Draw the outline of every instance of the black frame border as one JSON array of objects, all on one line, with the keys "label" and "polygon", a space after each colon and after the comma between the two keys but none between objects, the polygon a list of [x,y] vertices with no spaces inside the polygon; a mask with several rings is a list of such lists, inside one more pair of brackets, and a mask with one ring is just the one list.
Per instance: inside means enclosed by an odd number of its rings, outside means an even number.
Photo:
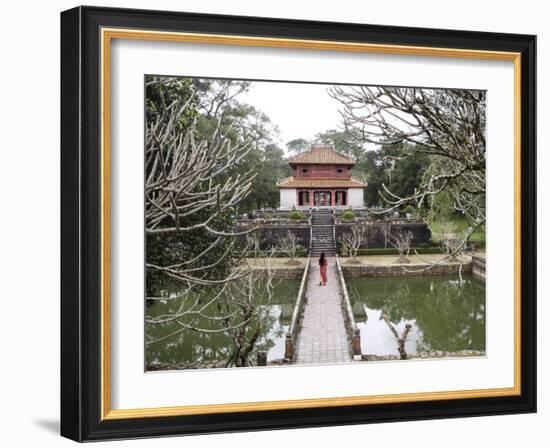
[{"label": "black frame border", "polygon": [[[295,20],[95,7],[78,7],[61,13],[61,345],[61,435],[77,441],[81,441],[306,427],[536,412],[536,74],[536,36],[526,35]],[[521,53],[521,379],[521,395],[515,396],[316,408],[114,420],[101,420],[101,246],[101,147],[100,143],[101,65],[100,31],[102,27],[284,38],[374,43],[397,45],[516,52]]]}]

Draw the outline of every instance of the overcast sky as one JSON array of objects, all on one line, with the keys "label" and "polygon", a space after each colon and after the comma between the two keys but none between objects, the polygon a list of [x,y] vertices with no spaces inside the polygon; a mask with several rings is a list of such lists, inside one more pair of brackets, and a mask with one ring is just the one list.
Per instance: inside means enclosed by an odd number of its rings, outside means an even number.
[{"label": "overcast sky", "polygon": [[248,92],[241,95],[238,99],[255,107],[264,112],[279,129],[281,143],[284,145],[295,138],[313,139],[316,134],[331,129],[341,129],[341,118],[338,111],[339,103],[328,95],[327,90],[331,85],[292,83],[253,81]]}]

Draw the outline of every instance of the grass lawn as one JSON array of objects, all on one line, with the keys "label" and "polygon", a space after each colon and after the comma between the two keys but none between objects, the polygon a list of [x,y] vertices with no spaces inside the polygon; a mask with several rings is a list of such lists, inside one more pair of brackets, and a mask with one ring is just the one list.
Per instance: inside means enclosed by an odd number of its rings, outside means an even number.
[{"label": "grass lawn", "polygon": [[[432,237],[434,241],[438,241],[442,239],[445,222],[434,221],[429,223],[431,229],[433,233]],[[453,217],[448,221],[454,225],[455,232],[459,234],[466,231],[468,227],[468,224],[465,218],[461,217]],[[478,242],[485,242],[485,232],[483,229],[479,229],[474,232],[470,238],[471,241]]]}]

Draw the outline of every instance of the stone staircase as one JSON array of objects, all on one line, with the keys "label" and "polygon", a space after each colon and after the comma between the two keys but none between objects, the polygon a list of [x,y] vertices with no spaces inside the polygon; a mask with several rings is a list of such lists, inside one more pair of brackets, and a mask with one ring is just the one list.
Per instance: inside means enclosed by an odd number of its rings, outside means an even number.
[{"label": "stone staircase", "polygon": [[326,256],[332,256],[336,254],[336,248],[333,231],[334,227],[334,218],[332,210],[327,210],[321,209],[319,210],[313,210],[311,215],[312,227],[312,239],[311,256],[315,257],[324,252]]}]

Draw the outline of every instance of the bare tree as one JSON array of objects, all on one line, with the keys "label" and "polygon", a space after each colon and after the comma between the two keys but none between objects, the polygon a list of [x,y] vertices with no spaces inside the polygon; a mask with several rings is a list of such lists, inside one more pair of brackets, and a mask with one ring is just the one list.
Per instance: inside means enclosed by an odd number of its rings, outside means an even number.
[{"label": "bare tree", "polygon": [[[189,259],[170,265],[161,265],[147,261],[146,268],[151,272],[161,273],[190,287],[197,284],[204,285],[220,284],[235,278],[236,272],[229,273],[227,278],[209,279],[206,273],[223,262],[235,252],[235,245],[230,245],[224,253],[213,262],[209,256],[223,244],[225,239],[237,236],[234,231],[216,229],[214,223],[233,210],[249,192],[254,174],[249,171],[243,175],[233,174],[233,170],[248,153],[250,148],[246,145],[233,144],[223,133],[220,119],[211,139],[197,141],[196,125],[193,120],[183,133],[179,126],[182,117],[186,117],[192,105],[193,96],[186,99],[175,97],[170,104],[164,104],[156,119],[147,120],[145,162],[146,177],[145,192],[145,227],[147,236],[162,235],[180,235],[184,240],[191,231],[202,230],[211,242],[203,251]],[[160,77],[149,82],[164,82]]]},{"label": "bare tree", "polygon": [[145,341],[147,346],[171,339],[183,332],[192,331],[208,334],[225,333],[229,335],[233,344],[233,349],[224,366],[246,367],[251,365],[252,353],[262,333],[266,328],[266,322],[270,318],[269,309],[275,287],[273,261],[274,251],[265,251],[258,257],[262,262],[253,269],[246,265],[242,265],[236,268],[243,275],[238,275],[232,280],[216,286],[210,286],[205,290],[191,287],[186,289],[183,295],[174,295],[168,298],[156,298],[156,300],[179,300],[177,310],[163,315],[145,316],[146,323],[152,325],[172,325],[174,329],[161,337]]},{"label": "bare tree", "polygon": [[[146,237],[164,250],[176,255],[167,259],[158,255],[155,260],[148,254],[146,262],[147,276],[160,275],[176,284],[177,292],[165,297],[149,293],[146,299],[153,302],[157,300],[174,301],[175,306],[166,315],[146,316],[146,325],[169,325],[176,328],[159,338],[146,341],[147,345],[158,343],[185,331],[197,331],[205,334],[225,332],[231,336],[235,345],[235,351],[228,364],[240,366],[245,365],[257,338],[250,334],[251,328],[261,328],[266,312],[258,297],[272,297],[272,269],[253,269],[244,262],[244,253],[251,248],[247,245],[244,251],[238,250],[236,243],[237,236],[255,232],[255,228],[242,232],[236,232],[231,224],[231,218],[240,202],[248,195],[254,175],[251,171],[241,174],[237,174],[237,168],[247,155],[251,146],[246,143],[234,143],[224,134],[232,129],[226,122],[222,125],[223,107],[211,107],[206,113],[217,116],[216,126],[209,138],[200,139],[194,114],[194,96],[162,95],[154,114],[148,115],[146,126],[145,171],[145,227]],[[187,257],[166,244],[163,237],[177,244],[182,244],[198,234],[202,243]],[[148,86],[160,85],[164,88],[169,82],[164,78],[153,77],[147,81]],[[217,90],[214,94],[223,103],[235,93]],[[253,249],[260,250],[256,244]]]},{"label": "bare tree", "polygon": [[[221,325],[226,329],[232,340],[234,347],[234,351],[225,366],[246,367],[252,365],[252,354],[270,316],[269,311],[275,285],[274,280],[274,270],[272,264],[273,251],[270,251],[271,256],[263,257],[264,265],[261,269],[250,270],[246,277],[242,277],[230,283],[227,294],[227,300],[220,302],[221,314],[225,316]],[[234,319],[247,321],[253,325],[241,325],[235,324]],[[236,305],[239,309],[239,313],[232,312]]]},{"label": "bare tree", "polygon": [[394,235],[391,231],[391,227],[384,229],[384,230],[388,243],[398,250],[399,256],[395,263],[410,263],[410,259],[408,257],[410,252],[410,248],[412,240],[412,233],[408,231],[401,231]]},{"label": "bare tree", "polygon": [[261,253],[260,248],[260,236],[259,229],[255,231],[250,233],[246,235],[246,239],[247,247],[252,249],[253,252],[255,257],[259,255]]},{"label": "bare tree", "polygon": [[360,263],[360,261],[357,257],[358,252],[361,247],[367,244],[368,238],[368,234],[366,225],[356,224],[358,225],[353,225],[351,231],[343,234],[340,239],[341,244],[348,250],[351,256],[351,260],[348,262],[356,263]]},{"label": "bare tree", "polygon": [[442,225],[441,241],[440,241],[441,245],[445,250],[451,261],[456,261],[457,257],[462,254],[465,243],[464,239],[457,233],[455,224],[451,222],[447,222]]},{"label": "bare tree", "polygon": [[440,237],[440,244],[445,251],[446,255],[434,262],[429,260],[422,256],[416,251],[414,251],[416,255],[426,266],[415,269],[405,269],[406,272],[414,273],[425,272],[441,264],[449,262],[459,262],[459,269],[458,273],[461,286],[463,284],[462,271],[463,264],[460,257],[463,256],[467,248],[468,238],[464,235],[469,231],[457,233],[457,229],[455,224],[451,222],[447,222],[442,225],[442,231]]},{"label": "bare tree", "polygon": [[395,339],[397,343],[397,348],[401,359],[404,360],[408,359],[408,355],[405,348],[405,344],[407,340],[409,334],[412,329],[412,324],[406,324],[404,330],[400,336],[395,327],[386,314],[382,314],[382,319],[384,320]]},{"label": "bare tree", "polygon": [[476,229],[485,224],[485,193],[486,183],[485,168],[486,146],[485,136],[486,120],[485,116],[486,108],[485,92],[477,91],[384,87],[333,87],[329,93],[343,105],[341,112],[346,130],[358,141],[384,145],[406,141],[412,143],[409,157],[416,153],[428,153],[430,162],[419,188],[407,197],[400,197],[392,193],[384,183],[380,194],[388,206],[382,211],[373,211],[373,213],[385,213],[411,203],[420,209],[426,201],[442,191],[448,191],[453,199],[454,207],[468,219],[471,226],[464,236],[468,239]]},{"label": "bare tree", "polygon": [[278,239],[278,245],[281,249],[283,251],[287,254],[288,258],[288,264],[295,264],[298,262],[295,260],[297,251],[298,241],[299,241],[295,234],[289,230],[288,230],[285,235]]}]

